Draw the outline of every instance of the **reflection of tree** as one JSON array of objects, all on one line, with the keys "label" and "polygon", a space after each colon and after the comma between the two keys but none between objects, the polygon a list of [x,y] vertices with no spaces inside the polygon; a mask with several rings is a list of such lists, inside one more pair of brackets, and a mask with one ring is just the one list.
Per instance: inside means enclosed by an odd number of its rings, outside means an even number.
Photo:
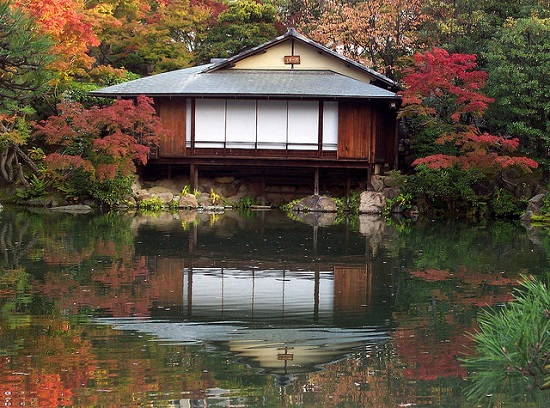
[{"label": "reflection of tree", "polygon": [[[201,400],[206,399],[206,390],[220,385],[212,378],[213,366],[223,366],[227,361],[225,356],[215,355],[196,346],[184,346],[160,344],[147,337],[127,335],[104,326],[71,322],[64,318],[50,316],[46,319],[32,317],[29,327],[9,329],[0,324],[0,347],[3,351],[0,361],[0,406],[34,406],[43,407],[66,406],[139,406],[150,404],[152,400],[169,401],[182,399],[182,394],[187,398]],[[238,372],[246,373],[253,373],[250,368],[243,366]]]},{"label": "reflection of tree", "polygon": [[453,271],[430,269],[410,272],[412,278],[401,282],[396,305],[398,312],[394,315],[400,323],[395,335],[398,356],[403,359],[406,368],[404,373],[406,377],[429,381],[447,377],[465,378],[466,370],[460,366],[459,358],[472,346],[472,341],[464,334],[473,331],[476,325],[476,316],[480,307],[491,305],[509,300],[512,286],[516,280],[502,277],[500,273],[484,273],[462,267]]},{"label": "reflection of tree", "polygon": [[72,329],[66,320],[56,318],[45,321],[35,321],[33,326],[4,333],[3,342],[6,337],[24,338],[27,344],[19,344],[20,349],[18,353],[13,352],[0,358],[0,404],[7,406],[72,406],[75,390],[87,384],[90,372],[96,364],[91,352],[91,346],[90,342],[82,338],[80,331]]},{"label": "reflection of tree", "polygon": [[[406,246],[401,255],[410,259],[416,270],[434,269],[439,270],[449,270],[453,272],[461,266],[470,271],[475,270],[479,272],[492,274],[500,272],[510,278],[517,278],[522,273],[538,274],[546,270],[549,265],[547,256],[543,251],[537,250],[528,239],[525,229],[519,224],[501,221],[496,221],[482,226],[448,220],[443,221],[426,222],[420,221],[410,230],[408,234],[400,236]],[[528,257],[524,256],[528,252],[532,253]]]},{"label": "reflection of tree", "polygon": [[35,287],[39,292],[57,303],[57,307],[66,312],[77,313],[82,310],[99,310],[111,316],[149,316],[152,303],[158,296],[158,291],[149,279],[150,274],[144,257],[134,259],[130,255],[130,259],[121,259],[111,262],[107,262],[95,269],[89,281],[81,282],[68,274],[61,274],[52,272],[45,275],[43,283]]},{"label": "reflection of tree", "polygon": [[3,260],[0,260],[0,266],[5,270],[15,269],[18,268],[20,261],[25,258],[36,242],[36,235],[32,232],[31,223],[28,219],[22,217],[22,214],[16,215],[7,211],[0,220],[0,250]]}]

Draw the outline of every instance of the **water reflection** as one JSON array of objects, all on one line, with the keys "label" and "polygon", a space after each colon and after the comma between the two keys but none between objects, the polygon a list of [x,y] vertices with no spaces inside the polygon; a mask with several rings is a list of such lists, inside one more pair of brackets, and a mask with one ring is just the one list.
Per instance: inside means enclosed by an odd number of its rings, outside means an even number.
[{"label": "water reflection", "polygon": [[392,316],[386,305],[391,301],[391,275],[380,269],[378,275],[373,276],[372,249],[382,243],[385,222],[381,219],[368,221],[369,227],[378,232],[367,239],[350,231],[349,225],[327,231],[319,228],[319,223],[289,221],[282,213],[259,213],[245,220],[233,213],[208,221],[208,228],[201,228],[204,224],[191,221],[182,229],[182,220],[189,220],[185,213],[182,217],[165,216],[157,220],[145,219],[136,229],[136,253],[145,258],[156,279],[171,283],[169,287],[159,293],[151,310],[151,320],[146,322],[111,319],[106,321],[118,329],[138,331],[154,335],[160,339],[176,342],[207,342],[214,343],[270,373],[285,374],[314,371],[321,365],[335,360],[351,351],[387,341],[392,327]]},{"label": "water reflection", "polygon": [[[474,330],[478,308],[507,300],[516,278],[523,273],[540,274],[549,268],[544,235],[534,244],[521,225],[505,223],[474,225],[426,221],[394,224],[368,217],[325,227],[322,220],[292,220],[277,212],[258,212],[244,217],[234,212],[213,215],[193,212],[152,216],[32,213],[8,210],[0,214],[0,383],[1,404],[22,405],[37,401],[39,406],[134,406],[138,405],[213,406],[305,405],[396,406],[406,404],[450,406],[465,405],[462,391],[466,374],[457,358],[469,343],[463,333]],[[521,394],[516,403],[539,403],[544,397]]]}]

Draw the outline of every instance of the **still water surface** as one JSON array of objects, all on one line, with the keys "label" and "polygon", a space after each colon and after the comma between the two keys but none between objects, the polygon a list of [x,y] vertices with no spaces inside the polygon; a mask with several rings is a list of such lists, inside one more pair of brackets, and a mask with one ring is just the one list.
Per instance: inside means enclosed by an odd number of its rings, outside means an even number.
[{"label": "still water surface", "polygon": [[[522,274],[541,275],[549,270],[550,241],[545,234],[517,223],[497,222],[474,224],[457,221],[385,221],[365,217],[328,226],[332,216],[291,219],[278,211],[216,214],[187,213],[153,215],[102,214],[80,215],[7,209],[0,213],[0,406],[168,406],[173,407],[336,406],[341,407],[476,406],[466,401],[467,373],[458,360],[473,345],[467,334],[476,330],[476,315],[484,306],[497,306],[510,299],[511,289]],[[547,406],[550,394],[522,393],[505,406]]]}]

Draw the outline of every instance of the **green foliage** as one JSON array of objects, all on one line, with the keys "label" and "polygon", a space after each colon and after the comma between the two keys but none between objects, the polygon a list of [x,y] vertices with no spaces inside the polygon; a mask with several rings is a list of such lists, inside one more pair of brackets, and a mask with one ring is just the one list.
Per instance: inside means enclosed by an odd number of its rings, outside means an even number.
[{"label": "green foliage", "polygon": [[31,179],[27,188],[17,188],[16,192],[17,200],[23,203],[32,198],[37,198],[42,197],[45,193],[48,185],[47,181],[34,175],[32,175]]},{"label": "green foliage", "polygon": [[465,170],[461,169],[456,166],[440,169],[431,169],[424,165],[421,165],[416,168],[417,172],[409,177],[403,192],[404,196],[409,197],[414,200],[423,202],[426,207],[435,212],[455,212],[472,215],[480,215],[483,211],[484,203],[483,197],[477,195],[474,189],[475,184],[484,178],[480,170],[473,168]]},{"label": "green foliage", "polygon": [[505,388],[510,389],[510,384],[523,385],[523,391],[534,388],[543,389],[550,389],[550,293],[548,284],[533,278],[524,278],[519,289],[514,293],[514,301],[507,304],[500,310],[489,309],[478,316],[479,331],[471,335],[476,345],[476,355],[467,357],[464,361],[466,367],[472,370],[472,383],[467,393],[469,398],[480,401],[492,393],[494,399],[498,399]]},{"label": "green foliage", "polygon": [[525,202],[518,200],[511,191],[498,187],[496,187],[491,195],[490,202],[491,209],[494,215],[498,217],[506,217],[515,216],[519,215],[525,206]]},{"label": "green foliage", "polygon": [[147,199],[141,200],[138,204],[139,209],[143,210],[154,211],[159,211],[164,209],[164,205],[163,201],[160,197],[154,196],[152,197]]},{"label": "green foliage", "polygon": [[358,214],[359,210],[360,203],[361,197],[361,191],[352,191],[347,199],[347,207],[350,213],[355,215]]},{"label": "green foliage", "polygon": [[132,176],[125,176],[119,173],[113,179],[93,180],[83,187],[83,191],[88,193],[93,198],[106,205],[111,208],[125,201],[131,195],[131,188],[134,177]]},{"label": "green foliage", "polygon": [[384,211],[385,215],[387,215],[398,208],[403,211],[409,210],[412,206],[413,201],[411,193],[400,193],[397,197],[393,198],[386,198],[386,207]]},{"label": "green foliage", "polygon": [[412,158],[416,159],[422,157],[438,154],[451,155],[456,155],[458,151],[457,147],[450,143],[435,143],[443,134],[449,133],[452,130],[450,126],[442,123],[434,124],[422,125],[420,118],[410,118],[412,119],[407,121],[409,132],[414,135],[411,141]]},{"label": "green foliage", "polygon": [[[545,214],[549,214],[550,212],[550,194],[546,193],[542,201],[541,212]],[[548,186],[549,187],[550,189],[550,186]]]},{"label": "green foliage", "polygon": [[547,147],[550,142],[550,110],[548,106],[548,96],[550,92],[550,79],[548,75],[550,71],[550,18],[544,19],[531,17],[507,21],[489,47],[488,57],[490,73],[486,92],[496,99],[488,114],[491,126],[501,132],[520,139],[520,149],[541,163],[546,170],[550,170],[550,161],[547,154]]},{"label": "green foliage", "polygon": [[256,201],[255,197],[249,196],[245,196],[247,197],[242,197],[234,206],[235,208],[244,209],[250,208],[251,206],[255,205]]},{"label": "green foliage", "polygon": [[52,45],[51,41],[37,30],[35,22],[18,9],[11,7],[10,1],[0,0],[0,112],[15,113],[21,106],[25,106],[31,98],[35,97],[44,90],[47,83],[54,76],[47,68],[53,59],[49,51]]},{"label": "green foliage", "polygon": [[276,9],[273,5],[260,3],[253,0],[237,0],[229,3],[227,9],[218,16],[217,24],[211,28],[205,41],[197,48],[195,58],[197,62],[206,63],[213,58],[226,58],[270,40],[277,35],[275,27],[277,18]]},{"label": "green foliage", "polygon": [[218,205],[222,203],[222,196],[214,191],[212,188],[210,194],[210,199],[212,203],[212,205]]},{"label": "green foliage", "polygon": [[[191,193],[191,189],[190,185],[187,185],[182,189],[181,194],[183,196],[187,195]],[[201,194],[199,190],[195,189],[194,188],[193,195],[197,198],[199,198]]]}]

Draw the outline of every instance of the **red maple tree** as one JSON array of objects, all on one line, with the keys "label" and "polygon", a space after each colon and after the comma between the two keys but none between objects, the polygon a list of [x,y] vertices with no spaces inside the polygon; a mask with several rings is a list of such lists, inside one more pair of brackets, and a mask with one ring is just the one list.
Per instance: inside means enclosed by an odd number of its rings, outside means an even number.
[{"label": "red maple tree", "polygon": [[469,54],[451,54],[443,49],[435,49],[414,55],[414,66],[405,71],[404,82],[406,89],[402,92],[403,106],[400,116],[404,118],[413,117],[419,120],[423,127],[440,127],[442,132],[435,142],[441,145],[450,145],[456,148],[457,155],[443,154],[434,154],[414,160],[413,166],[424,165],[431,169],[440,169],[457,165],[464,170],[475,167],[487,174],[495,170],[500,170],[515,166],[527,172],[539,166],[534,160],[514,154],[520,144],[518,140],[490,134],[481,130],[482,118],[489,105],[494,100],[481,93],[487,78],[487,73],[477,69],[476,56]]},{"label": "red maple tree", "polygon": [[152,105],[152,100],[144,96],[140,96],[135,100],[119,100],[109,106],[86,109],[79,103],[64,102],[59,106],[60,114],[35,125],[37,136],[43,137],[46,144],[55,150],[45,157],[46,169],[54,178],[64,180],[76,169],[81,169],[89,173],[91,178],[101,181],[112,179],[117,175],[126,176],[133,174],[136,164],[146,164],[150,146],[158,143],[159,137],[166,133]]}]

